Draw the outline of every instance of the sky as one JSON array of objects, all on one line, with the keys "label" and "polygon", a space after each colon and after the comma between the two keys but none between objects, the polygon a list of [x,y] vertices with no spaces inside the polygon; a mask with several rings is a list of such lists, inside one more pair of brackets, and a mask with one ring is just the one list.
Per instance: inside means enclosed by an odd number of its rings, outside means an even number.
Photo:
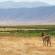
[{"label": "sky", "polygon": [[0,2],[9,1],[21,2],[34,2],[38,1],[45,2],[50,4],[55,5],[55,0],[0,0]]}]

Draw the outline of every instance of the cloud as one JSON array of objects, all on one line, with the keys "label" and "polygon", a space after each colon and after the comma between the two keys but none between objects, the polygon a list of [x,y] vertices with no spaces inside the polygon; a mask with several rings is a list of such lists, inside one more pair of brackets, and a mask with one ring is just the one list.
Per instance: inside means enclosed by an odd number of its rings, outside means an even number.
[{"label": "cloud", "polygon": [[44,2],[54,5],[55,5],[55,0],[0,0],[0,2],[9,1],[20,2],[38,2],[36,1]]}]

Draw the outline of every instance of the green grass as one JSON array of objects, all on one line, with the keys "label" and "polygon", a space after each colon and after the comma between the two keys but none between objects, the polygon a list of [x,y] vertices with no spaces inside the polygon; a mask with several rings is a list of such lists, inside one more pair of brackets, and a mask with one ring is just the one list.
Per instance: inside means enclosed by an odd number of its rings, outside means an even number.
[{"label": "green grass", "polygon": [[[41,36],[41,33],[44,32],[48,33],[50,36],[55,36],[55,25],[30,25],[30,26],[2,26],[0,27],[0,35],[2,35],[2,36],[8,36],[9,35],[10,36],[11,35],[11,36],[24,36],[24,37]],[[21,29],[44,29],[44,30],[21,30]],[[45,30],[46,28],[47,30]],[[20,30],[19,30],[20,29]]]},{"label": "green grass", "polygon": [[55,29],[55,25],[23,25],[19,26],[0,26],[0,28],[6,29],[4,28],[10,29],[8,28],[12,29],[14,28],[15,29]]},{"label": "green grass", "polygon": [[55,36],[55,31],[53,30],[30,30],[28,31],[16,31],[4,32],[0,32],[0,35],[6,36],[10,35],[8,36],[20,36],[23,37],[21,36],[27,37],[40,36],[41,36],[42,32],[46,32],[47,33],[51,36]]}]

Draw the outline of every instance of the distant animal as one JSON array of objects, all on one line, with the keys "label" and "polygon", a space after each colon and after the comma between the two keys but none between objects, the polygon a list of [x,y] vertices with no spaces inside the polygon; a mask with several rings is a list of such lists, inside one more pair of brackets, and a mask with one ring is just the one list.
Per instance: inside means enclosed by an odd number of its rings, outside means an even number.
[{"label": "distant animal", "polygon": [[44,34],[42,37],[43,42],[43,46],[51,46],[51,38],[48,34]]}]

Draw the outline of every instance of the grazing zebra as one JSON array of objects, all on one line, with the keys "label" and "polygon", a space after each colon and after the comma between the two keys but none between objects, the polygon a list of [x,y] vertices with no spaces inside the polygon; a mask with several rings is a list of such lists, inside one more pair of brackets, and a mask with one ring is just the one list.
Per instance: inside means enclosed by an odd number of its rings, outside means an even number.
[{"label": "grazing zebra", "polygon": [[43,33],[42,38],[43,42],[43,46],[51,46],[51,37],[47,34]]}]

